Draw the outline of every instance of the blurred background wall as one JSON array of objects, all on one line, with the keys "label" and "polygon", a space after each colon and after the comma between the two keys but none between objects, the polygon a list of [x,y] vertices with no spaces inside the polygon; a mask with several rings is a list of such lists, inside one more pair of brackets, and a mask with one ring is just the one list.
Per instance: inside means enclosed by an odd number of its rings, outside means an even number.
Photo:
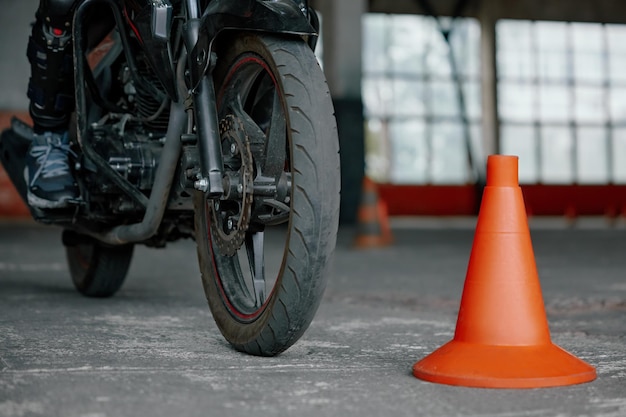
[{"label": "blurred background wall", "polygon": [[[594,214],[626,216],[626,2],[615,0],[379,0],[310,0],[322,18],[322,38],[318,52],[333,96],[342,150],[342,222],[354,222],[360,199],[362,178],[367,175],[377,182],[391,214],[473,214],[484,178],[484,161],[490,152],[520,155],[520,180],[525,188],[530,212],[537,214]],[[0,92],[0,118],[27,109],[25,92],[30,72],[24,51],[38,0],[0,0]]]}]

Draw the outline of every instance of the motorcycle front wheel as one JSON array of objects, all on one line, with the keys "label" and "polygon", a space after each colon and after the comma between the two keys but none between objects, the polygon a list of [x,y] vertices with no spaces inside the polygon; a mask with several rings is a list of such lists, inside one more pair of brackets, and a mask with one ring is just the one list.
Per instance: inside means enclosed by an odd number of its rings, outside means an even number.
[{"label": "motorcycle front wheel", "polygon": [[325,79],[312,51],[301,39],[276,37],[259,34],[243,34],[217,50],[218,58],[214,74],[228,195],[218,201],[207,200],[201,191],[195,195],[196,237],[203,287],[214,319],[223,336],[238,350],[256,355],[269,356],[281,353],[298,340],[309,326],[321,301],[329,274],[338,225],[340,181],[338,141],[332,103]]}]

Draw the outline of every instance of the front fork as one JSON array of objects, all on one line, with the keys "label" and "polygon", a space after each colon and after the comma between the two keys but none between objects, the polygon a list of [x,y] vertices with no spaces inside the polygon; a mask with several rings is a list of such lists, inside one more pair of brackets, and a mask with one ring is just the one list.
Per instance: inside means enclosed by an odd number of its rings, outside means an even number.
[{"label": "front fork", "polygon": [[[224,193],[222,179],[224,175],[224,169],[219,124],[213,79],[211,75],[216,61],[211,57],[202,57],[212,61],[206,74],[191,93],[193,102],[194,114],[201,168],[200,177],[194,182],[194,188],[203,192],[210,199],[220,198]],[[200,8],[197,0],[186,0],[188,19],[185,26],[185,35],[184,39],[187,50],[191,51],[197,43],[200,25]],[[192,61],[191,54],[189,54],[189,67],[200,64]]]},{"label": "front fork", "polygon": [[[184,28],[184,40],[188,55],[190,72],[194,73],[199,68],[203,68],[209,60],[208,68],[191,91],[191,95],[193,102],[195,123],[201,168],[200,175],[194,183],[194,188],[203,192],[208,199],[218,199],[224,195],[224,167],[215,93],[215,89],[212,76],[212,71],[215,65],[215,55],[205,56],[207,52],[196,55],[193,52],[198,43],[201,22],[200,17],[201,12],[198,0],[184,0],[188,18]],[[319,22],[314,12],[310,11],[307,0],[294,0],[300,10],[309,20],[310,24],[319,30]],[[309,36],[309,46],[314,49],[317,36]]]}]

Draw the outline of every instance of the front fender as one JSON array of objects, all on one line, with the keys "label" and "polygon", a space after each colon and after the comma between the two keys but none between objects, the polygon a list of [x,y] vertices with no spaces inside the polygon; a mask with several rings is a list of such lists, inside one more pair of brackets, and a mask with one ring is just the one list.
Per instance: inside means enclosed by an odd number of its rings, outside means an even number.
[{"label": "front fender", "polygon": [[190,54],[192,85],[197,86],[198,82],[206,73],[209,67],[213,41],[223,30],[240,30],[308,36],[317,36],[317,32],[306,17],[293,0],[212,0],[207,7],[201,18],[198,39]]}]

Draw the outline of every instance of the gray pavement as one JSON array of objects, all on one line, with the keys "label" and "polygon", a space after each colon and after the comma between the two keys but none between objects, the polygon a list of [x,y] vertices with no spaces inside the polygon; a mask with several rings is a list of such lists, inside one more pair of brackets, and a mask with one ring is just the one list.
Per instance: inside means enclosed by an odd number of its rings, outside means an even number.
[{"label": "gray pavement", "polygon": [[259,416],[626,416],[626,229],[606,227],[602,224],[571,228],[552,223],[532,222],[532,237],[552,338],[557,344],[597,367],[598,379],[591,383],[559,388],[515,390],[459,388],[420,381],[411,375],[412,364],[452,338],[473,236],[474,219],[393,221],[394,246],[358,252],[351,247],[354,230],[343,228],[340,233],[333,274],[317,317],[301,341],[277,358],[254,358],[232,351],[212,321],[201,287],[193,241],[179,241],[162,250],[138,247],[126,283],[117,296],[99,301],[78,296],[69,280],[59,229],[27,223],[0,223],[0,416],[124,417]]}]

